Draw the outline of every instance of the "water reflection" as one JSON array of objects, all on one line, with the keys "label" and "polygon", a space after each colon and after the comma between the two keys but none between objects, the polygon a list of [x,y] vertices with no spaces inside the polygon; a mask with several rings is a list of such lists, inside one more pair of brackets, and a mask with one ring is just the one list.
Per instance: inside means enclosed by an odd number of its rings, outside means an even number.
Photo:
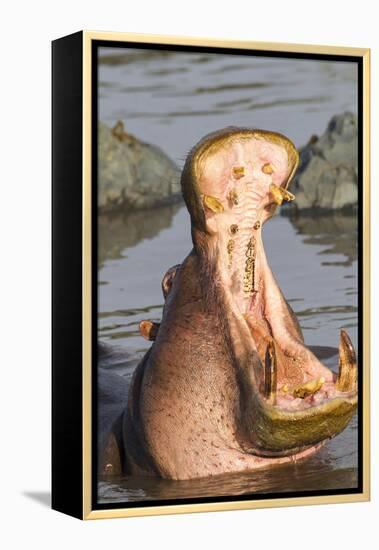
[{"label": "water reflection", "polygon": [[[330,490],[345,488],[355,489],[358,485],[356,469],[350,468],[345,468],[335,471],[326,466],[311,470],[312,465],[308,463],[305,467],[300,464],[295,467],[280,466],[273,470],[268,470],[252,473],[221,475],[200,480],[180,481],[170,481],[158,479],[130,477],[121,478],[111,481],[102,479],[99,484],[99,503],[116,503],[122,501],[130,502],[139,501],[180,499],[235,496],[240,495],[257,495],[267,493]],[[282,488],[284,479],[291,479],[291,485],[286,488]]]},{"label": "water reflection", "polygon": [[211,131],[228,126],[249,126],[280,131],[292,139],[298,147],[307,142],[312,134],[321,134],[332,116],[346,110],[357,112],[357,68],[355,63],[345,63],[278,58],[146,50],[101,48],[99,62],[100,120],[111,126],[119,119],[123,119],[130,133],[161,147],[180,167],[189,149],[203,136]]},{"label": "water reflection", "polygon": [[174,216],[183,204],[175,204],[153,209],[130,212],[124,214],[120,213],[101,215],[98,219],[98,246],[99,264],[101,267],[106,260],[121,258],[124,250],[133,247],[143,240],[155,237],[163,229],[170,227]]},{"label": "water reflection", "polygon": [[352,441],[356,443],[357,421],[355,416],[347,430],[329,443],[316,454],[306,460],[250,472],[227,474],[187,481],[174,481],[148,477],[122,477],[110,479],[102,478],[99,483],[98,490],[100,503],[108,503],[124,501],[159,500],[187,498],[194,498],[235,495],[254,495],[277,492],[281,493],[301,491],[312,491],[357,488],[358,484],[357,471],[355,466],[356,454]]},{"label": "water reflection", "polygon": [[[145,210],[123,213],[108,214],[100,216],[98,221],[99,241],[99,263],[101,267],[106,260],[121,258],[126,249],[133,247],[145,239],[151,239],[158,235],[162,230],[171,227],[174,216],[183,206],[182,202],[176,204]],[[342,255],[345,259],[334,262],[322,261],[323,265],[351,265],[357,258],[357,215],[353,213],[330,212],[324,214],[287,216],[290,222],[296,230],[297,234],[303,237],[303,243],[309,245],[317,245],[323,248],[317,254],[324,255]]]},{"label": "water reflection", "polygon": [[332,261],[322,260],[323,265],[351,265],[357,258],[357,236],[358,224],[357,215],[353,213],[349,213],[331,212],[326,214],[315,213],[314,215],[301,216],[301,215],[290,217],[291,222],[299,234],[305,237],[303,241],[306,244],[323,246],[323,250],[318,254],[327,255],[343,255],[346,260]]}]

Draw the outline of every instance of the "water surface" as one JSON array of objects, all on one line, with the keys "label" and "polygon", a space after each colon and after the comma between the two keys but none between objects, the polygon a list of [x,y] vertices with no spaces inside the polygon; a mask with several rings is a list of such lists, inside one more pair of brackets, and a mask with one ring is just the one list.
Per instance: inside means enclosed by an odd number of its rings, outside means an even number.
[{"label": "water surface", "polygon": [[357,63],[341,62],[195,53],[156,52],[147,50],[101,48],[99,59],[99,119],[113,126],[118,119],[125,121],[126,129],[141,139],[159,146],[181,167],[185,157],[192,146],[207,133],[228,126],[246,126],[281,132],[293,140],[296,146],[304,145],[312,134],[321,134],[332,116],[347,110],[357,113]]}]

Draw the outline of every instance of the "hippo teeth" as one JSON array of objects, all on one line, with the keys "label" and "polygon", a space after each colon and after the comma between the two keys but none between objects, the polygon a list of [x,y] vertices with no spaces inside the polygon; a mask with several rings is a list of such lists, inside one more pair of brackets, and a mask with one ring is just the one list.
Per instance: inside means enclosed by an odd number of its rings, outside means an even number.
[{"label": "hippo teeth", "polygon": [[275,404],[276,399],[277,385],[277,361],[274,341],[272,341],[267,345],[265,357],[264,372],[264,396],[271,404]]},{"label": "hippo teeth", "polygon": [[295,195],[294,195],[282,187],[277,185],[271,182],[270,187],[270,192],[274,200],[277,205],[281,205],[284,201],[292,201],[295,199]]},{"label": "hippo teeth", "polygon": [[222,213],[224,210],[223,204],[221,202],[218,198],[208,195],[204,195],[203,200],[205,207],[211,211],[212,212],[218,214],[218,213]]},{"label": "hippo teeth", "polygon": [[341,329],[339,347],[339,372],[336,384],[337,389],[342,392],[347,392],[356,390],[357,382],[357,365],[356,354],[349,336],[346,331],[342,330]]},{"label": "hippo teeth", "polygon": [[280,374],[280,355],[277,354],[273,338],[267,345],[263,365],[263,384],[261,392],[269,405],[281,408],[289,408],[294,411],[318,405],[327,401],[343,397],[350,398],[357,392],[358,374],[356,354],[351,340],[346,331],[341,329],[339,347],[339,372],[337,378],[330,380],[322,376],[310,379],[300,384],[292,386],[287,383],[280,384],[279,380]]},{"label": "hippo teeth", "polygon": [[304,384],[297,386],[293,388],[291,393],[295,398],[299,398],[303,399],[318,392],[322,387],[325,382],[325,377],[321,377],[318,379],[312,380]]}]

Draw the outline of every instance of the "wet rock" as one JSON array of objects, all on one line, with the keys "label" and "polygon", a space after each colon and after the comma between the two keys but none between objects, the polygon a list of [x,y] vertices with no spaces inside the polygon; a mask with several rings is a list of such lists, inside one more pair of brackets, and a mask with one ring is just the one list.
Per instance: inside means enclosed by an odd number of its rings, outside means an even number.
[{"label": "wet rock", "polygon": [[103,123],[99,123],[99,174],[98,199],[99,209],[101,213],[142,209],[179,201],[181,197],[179,178],[180,174],[176,165],[159,147],[145,143],[125,131],[124,125],[120,120],[112,130]]},{"label": "wet rock", "polygon": [[331,210],[336,210],[352,208],[356,205],[358,198],[358,126],[357,117],[349,112],[335,116],[331,119],[325,132],[321,137],[312,136],[308,144],[300,149],[300,166],[296,176],[291,184],[291,190],[296,196],[296,200],[286,207],[287,212],[297,210],[303,211],[317,208]]}]

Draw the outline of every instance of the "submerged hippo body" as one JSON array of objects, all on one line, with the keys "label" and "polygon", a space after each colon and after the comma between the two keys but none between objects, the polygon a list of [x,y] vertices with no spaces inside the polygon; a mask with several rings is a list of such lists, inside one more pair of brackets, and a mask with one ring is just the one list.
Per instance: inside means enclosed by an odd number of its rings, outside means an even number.
[{"label": "submerged hippo body", "polygon": [[268,265],[262,242],[262,227],[282,201],[295,198],[286,189],[297,167],[298,155],[292,143],[283,136],[265,131],[230,128],[207,136],[189,154],[182,175],[183,194],[191,217],[193,249],[181,265],[169,270],[162,283],[166,301],[160,326],[145,322],[140,331],[154,342],[135,372],[129,389],[127,405],[108,441],[101,463],[103,472],[123,470],[131,474],[155,475],[171,479],[188,479],[273,465],[310,455],[327,439],[341,432],[349,422],[355,410],[357,399],[355,354],[348,336],[342,330],[340,344],[340,368],[338,377],[322,365],[306,346],[296,317],[285,300]]}]

